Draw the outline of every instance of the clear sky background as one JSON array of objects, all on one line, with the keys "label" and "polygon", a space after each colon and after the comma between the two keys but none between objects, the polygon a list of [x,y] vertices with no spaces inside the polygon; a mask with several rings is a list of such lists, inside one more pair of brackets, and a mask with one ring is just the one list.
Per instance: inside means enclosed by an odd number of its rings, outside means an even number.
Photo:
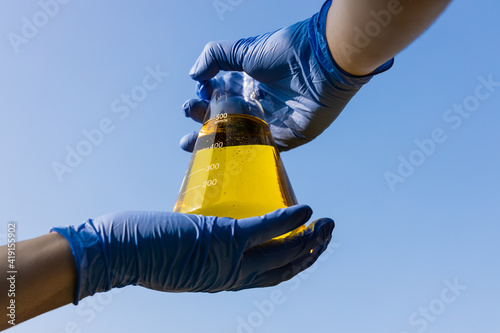
[{"label": "clear sky background", "polygon": [[[460,333],[464,332],[499,333],[500,287],[500,192],[500,130],[499,1],[491,0],[476,2],[457,0],[422,37],[396,57],[394,67],[367,84],[323,135],[310,144],[281,155],[299,201],[313,206],[315,218],[329,216],[335,220],[334,241],[318,263],[297,278],[272,288],[213,294],[178,294],[157,292],[134,286],[85,299],[77,306],[69,305],[10,329],[12,333],[121,332],[281,332]],[[123,210],[172,210],[190,155],[178,148],[178,140],[186,133],[198,129],[198,124],[184,117],[180,105],[194,95],[194,83],[187,74],[207,41],[252,36],[305,20],[319,10],[323,1],[220,0],[227,11],[218,14],[213,0],[181,1],[71,1],[43,9],[48,0],[2,1],[0,6],[0,228],[0,241],[5,244],[8,221],[18,222],[18,241],[47,233],[51,226],[79,223],[106,213]],[[121,101],[122,95],[140,92],[147,71],[159,71],[158,85],[129,108]],[[79,149],[89,153],[58,177],[52,165],[66,162],[68,150]],[[89,148],[85,133],[100,127],[108,132]],[[401,177],[391,186],[386,177],[388,172]],[[452,113],[462,105],[465,117]],[[12,43],[11,38],[25,38],[20,44]]]}]

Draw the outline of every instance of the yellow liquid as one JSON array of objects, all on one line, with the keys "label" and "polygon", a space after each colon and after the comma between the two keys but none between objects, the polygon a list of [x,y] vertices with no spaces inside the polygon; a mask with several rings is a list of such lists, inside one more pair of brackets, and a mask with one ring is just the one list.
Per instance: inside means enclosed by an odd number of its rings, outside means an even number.
[{"label": "yellow liquid", "polygon": [[182,203],[173,210],[194,214],[200,214],[212,216],[225,216],[239,219],[247,217],[262,215],[277,209],[286,207],[291,205],[290,198],[284,197],[278,175],[279,174],[274,147],[270,146],[246,145],[207,149],[196,152],[186,183],[181,191]]},{"label": "yellow liquid", "polygon": [[173,212],[180,212],[210,216],[229,217],[238,219],[263,215],[278,209],[297,204],[297,202],[267,124],[261,120],[252,116],[242,115],[230,115],[221,120],[211,120],[203,126]]}]

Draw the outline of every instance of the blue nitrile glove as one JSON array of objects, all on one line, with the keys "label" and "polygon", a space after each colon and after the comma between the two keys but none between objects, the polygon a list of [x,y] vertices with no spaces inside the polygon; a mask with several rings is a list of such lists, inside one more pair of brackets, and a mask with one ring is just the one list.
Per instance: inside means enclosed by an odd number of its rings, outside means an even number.
[{"label": "blue nitrile glove", "polygon": [[[331,4],[330,0],[323,5],[319,13],[306,20],[273,32],[254,37],[241,39],[237,41],[224,41],[208,43],[190,72],[190,77],[204,84],[198,86],[198,96],[202,99],[192,99],[186,102],[183,107],[186,115],[198,121],[202,121],[210,95],[202,90],[211,83],[205,83],[221,71],[244,71],[262,84],[257,85],[262,92],[264,109],[268,112],[268,123],[280,151],[288,150],[307,143],[317,137],[333,122],[356,92],[375,75],[390,68],[393,61],[388,62],[368,76],[354,76],[343,71],[334,61],[327,44],[325,30],[327,13]],[[181,148],[192,152],[196,139],[197,133],[190,133],[181,139]]]},{"label": "blue nitrile glove", "polygon": [[307,205],[297,205],[261,216],[238,220],[229,218],[213,217],[167,212],[149,212],[133,211],[105,215],[77,226],[56,227],[51,230],[62,234],[70,244],[78,272],[78,284],[75,304],[84,297],[115,288],[130,285],[137,285],[160,291],[183,292],[217,292],[226,290],[233,291],[250,288],[272,286],[290,278],[313,264],[329,243],[334,225],[332,219],[321,219],[314,222],[306,229],[294,235],[279,239],[272,239],[305,224],[313,212]]}]

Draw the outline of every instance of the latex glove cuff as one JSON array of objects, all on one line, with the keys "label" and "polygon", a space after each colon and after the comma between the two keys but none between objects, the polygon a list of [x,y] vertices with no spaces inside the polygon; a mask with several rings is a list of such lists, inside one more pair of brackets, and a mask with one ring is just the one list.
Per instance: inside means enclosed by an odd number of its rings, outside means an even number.
[{"label": "latex glove cuff", "polygon": [[94,295],[95,293],[110,290],[111,288],[108,284],[108,273],[106,267],[108,267],[101,242],[91,219],[79,226],[69,226],[52,228],[49,232],[57,232],[63,236],[69,242],[76,265],[78,273],[78,280],[75,300],[73,304],[77,305],[80,300],[88,296]]}]

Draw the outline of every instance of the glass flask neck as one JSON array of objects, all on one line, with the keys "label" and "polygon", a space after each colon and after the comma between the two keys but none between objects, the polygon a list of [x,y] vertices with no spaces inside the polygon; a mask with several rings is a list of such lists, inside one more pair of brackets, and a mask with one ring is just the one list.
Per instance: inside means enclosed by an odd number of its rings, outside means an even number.
[{"label": "glass flask neck", "polygon": [[256,117],[266,122],[263,108],[258,99],[258,91],[256,88],[255,80],[243,72],[230,72],[219,75],[213,79],[212,84],[213,91],[204,121],[205,123],[212,119],[217,119],[222,116],[226,116],[234,114],[247,115]]}]

